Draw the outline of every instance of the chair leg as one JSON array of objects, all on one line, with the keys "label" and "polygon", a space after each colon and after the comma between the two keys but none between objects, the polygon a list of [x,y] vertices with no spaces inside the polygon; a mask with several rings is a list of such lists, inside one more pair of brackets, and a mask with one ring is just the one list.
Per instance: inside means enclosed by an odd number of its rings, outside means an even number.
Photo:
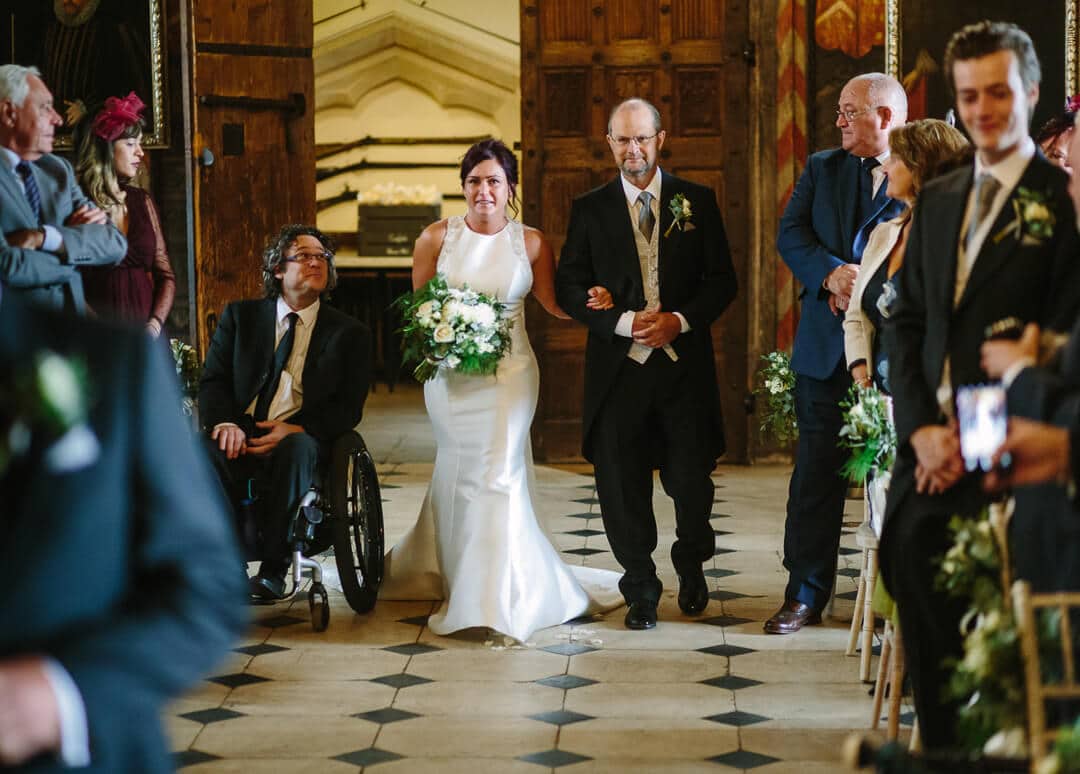
[{"label": "chair leg", "polygon": [[893,741],[897,739],[899,734],[899,724],[903,683],[905,672],[905,653],[902,638],[899,631],[894,628],[892,637],[893,643],[889,679],[890,689],[887,739]]},{"label": "chair leg", "polygon": [[870,669],[874,630],[874,615],[872,607],[873,592],[878,571],[877,550],[873,548],[867,548],[867,574],[863,598],[862,633],[862,647],[860,669],[860,680],[865,683],[870,681]]},{"label": "chair leg", "polygon": [[879,728],[888,672],[892,654],[891,647],[892,640],[890,623],[886,620],[882,644],[881,655],[879,662],[873,700],[871,729],[875,730]]},{"label": "chair leg", "polygon": [[913,723],[912,733],[909,744],[909,751],[913,753],[918,753],[922,752],[921,736],[918,718],[916,717]]},{"label": "chair leg", "polygon": [[864,599],[866,588],[867,567],[868,559],[868,549],[864,548],[862,556],[862,564],[860,574],[857,583],[857,595],[850,629],[846,655],[851,656],[855,654],[857,649],[858,637],[862,622]]}]

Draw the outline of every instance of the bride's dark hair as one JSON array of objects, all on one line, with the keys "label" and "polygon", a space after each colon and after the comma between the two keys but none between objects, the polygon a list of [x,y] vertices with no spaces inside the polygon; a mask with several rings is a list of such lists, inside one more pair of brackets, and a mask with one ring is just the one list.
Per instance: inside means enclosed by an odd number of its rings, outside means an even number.
[{"label": "bride's dark hair", "polygon": [[518,183],[518,162],[516,156],[500,139],[488,139],[479,142],[470,147],[462,159],[460,170],[460,179],[462,186],[471,171],[479,164],[487,160],[494,160],[502,167],[509,186],[509,193],[508,202],[515,217],[519,215],[519,210],[516,199],[516,187]]}]

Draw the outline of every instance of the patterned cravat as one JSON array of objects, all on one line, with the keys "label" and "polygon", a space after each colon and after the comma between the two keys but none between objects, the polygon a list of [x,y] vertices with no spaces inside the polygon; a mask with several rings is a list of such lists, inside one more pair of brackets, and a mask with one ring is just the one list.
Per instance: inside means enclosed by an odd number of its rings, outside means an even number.
[{"label": "patterned cravat", "polygon": [[995,197],[1002,186],[997,178],[988,173],[982,173],[976,182],[975,208],[969,223],[964,243],[966,251],[973,240],[976,232],[981,224],[988,216]]},{"label": "patterned cravat", "polygon": [[265,421],[268,417],[269,409],[279,384],[281,376],[292,350],[295,336],[295,330],[298,319],[298,313],[290,312],[287,317],[289,327],[282,337],[275,351],[273,369],[269,378],[259,395],[253,415],[255,421]]},{"label": "patterned cravat", "polygon": [[16,165],[16,169],[23,182],[26,197],[33,213],[38,224],[41,222],[41,199],[40,190],[34,177],[30,162],[23,160]]},{"label": "patterned cravat", "polygon": [[637,199],[641,205],[638,220],[638,228],[647,241],[651,242],[652,235],[655,224],[655,217],[651,209],[652,194],[647,191],[642,191]]}]

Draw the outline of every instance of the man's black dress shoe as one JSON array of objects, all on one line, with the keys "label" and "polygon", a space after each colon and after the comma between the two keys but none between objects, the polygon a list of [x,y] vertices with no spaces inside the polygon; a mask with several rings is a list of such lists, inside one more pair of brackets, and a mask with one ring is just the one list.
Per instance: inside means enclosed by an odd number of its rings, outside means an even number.
[{"label": "man's black dress shoe", "polygon": [[764,624],[765,633],[776,634],[789,634],[799,631],[803,626],[821,624],[821,614],[809,606],[795,600],[786,600],[783,606],[771,617]]},{"label": "man's black dress shoe", "polygon": [[657,622],[657,603],[645,600],[639,600],[629,604],[627,613],[624,620],[626,627],[633,630],[642,630],[654,628]]},{"label": "man's black dress shoe", "polygon": [[272,575],[260,573],[249,580],[249,592],[254,601],[263,602],[273,602],[283,598],[285,591],[285,575]]},{"label": "man's black dress shoe", "polygon": [[705,577],[701,567],[697,567],[679,575],[679,582],[678,605],[685,614],[696,617],[704,611],[708,603],[708,589]]}]

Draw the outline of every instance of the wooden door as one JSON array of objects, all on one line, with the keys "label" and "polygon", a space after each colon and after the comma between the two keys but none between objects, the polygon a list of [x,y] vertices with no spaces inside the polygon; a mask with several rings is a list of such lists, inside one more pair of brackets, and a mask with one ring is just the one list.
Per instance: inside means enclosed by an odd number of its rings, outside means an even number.
[{"label": "wooden door", "polygon": [[195,254],[199,337],[204,351],[217,318],[227,301],[261,296],[261,251],[268,237],[288,222],[315,223],[315,204],[313,30],[312,2],[283,2],[279,0],[193,0],[193,73],[194,151],[199,168],[195,183]]},{"label": "wooden door", "polygon": [[[712,187],[717,194],[740,283],[740,295],[712,330],[727,432],[728,460],[747,460],[747,258],[749,238],[748,103],[753,47],[749,40],[749,14],[745,0],[521,0],[523,194],[525,221],[543,229],[558,255],[565,235],[572,198],[612,179],[616,171],[605,137],[609,109],[620,101],[634,96],[646,98],[659,108],[668,137],[659,162],[664,170]],[[580,459],[585,329],[577,323],[556,321],[531,304],[527,324],[541,364],[541,393],[532,437],[537,458],[548,462]]]}]

